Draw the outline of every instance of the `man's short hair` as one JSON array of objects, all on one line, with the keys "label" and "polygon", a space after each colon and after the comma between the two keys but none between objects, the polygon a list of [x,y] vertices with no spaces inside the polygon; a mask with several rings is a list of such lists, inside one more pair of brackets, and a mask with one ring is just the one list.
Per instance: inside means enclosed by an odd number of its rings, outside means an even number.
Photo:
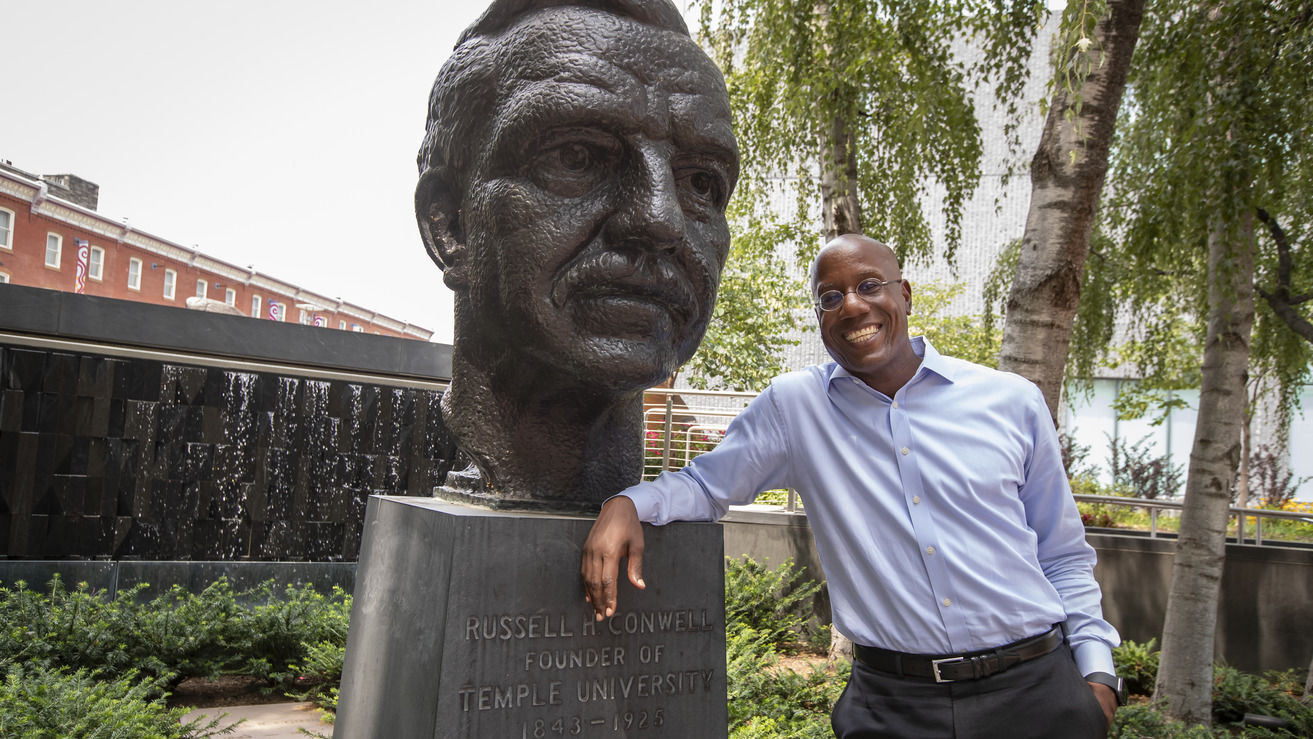
[{"label": "man's short hair", "polygon": [[452,54],[439,72],[431,90],[425,134],[417,159],[420,174],[437,167],[443,169],[451,186],[463,189],[471,156],[478,148],[470,145],[476,132],[485,126],[495,104],[496,76],[502,51],[496,42],[497,37],[527,16],[540,11],[560,7],[571,7],[608,13],[634,20],[642,24],[689,36],[687,25],[677,9],[669,0],[494,0],[484,14],[462,34]]}]

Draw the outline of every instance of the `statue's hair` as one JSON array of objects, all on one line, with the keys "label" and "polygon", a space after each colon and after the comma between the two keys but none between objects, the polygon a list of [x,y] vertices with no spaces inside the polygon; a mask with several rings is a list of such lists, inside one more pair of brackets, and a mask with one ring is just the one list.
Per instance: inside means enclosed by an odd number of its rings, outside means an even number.
[{"label": "statue's hair", "polygon": [[479,88],[489,91],[493,90],[497,47],[496,38],[528,16],[552,8],[572,7],[603,12],[631,19],[640,23],[688,36],[689,32],[682,16],[670,0],[494,0],[480,18],[463,32],[451,55],[440,71],[432,87],[429,101],[425,135],[416,160],[420,173],[437,166],[448,170],[448,175],[463,180],[471,151],[471,135],[492,102],[490,94],[479,94]]}]

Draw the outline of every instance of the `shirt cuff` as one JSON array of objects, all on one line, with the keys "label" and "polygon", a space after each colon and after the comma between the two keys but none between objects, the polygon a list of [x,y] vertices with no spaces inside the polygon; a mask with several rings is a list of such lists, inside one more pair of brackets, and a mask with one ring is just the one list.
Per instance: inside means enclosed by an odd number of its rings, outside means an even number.
[{"label": "shirt cuff", "polygon": [[659,502],[654,495],[643,495],[641,491],[630,489],[611,497],[627,497],[634,503],[639,521],[646,523],[654,523],[659,509]]},{"label": "shirt cuff", "polygon": [[1095,672],[1105,672],[1111,674],[1116,674],[1115,666],[1110,648],[1102,642],[1093,641],[1084,643],[1073,649],[1073,656],[1079,671],[1082,676]]}]

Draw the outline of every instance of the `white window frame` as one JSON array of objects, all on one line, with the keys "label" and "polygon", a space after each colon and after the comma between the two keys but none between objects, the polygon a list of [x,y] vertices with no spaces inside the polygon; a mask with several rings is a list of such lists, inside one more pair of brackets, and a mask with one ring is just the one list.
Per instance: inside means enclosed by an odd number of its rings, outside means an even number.
[{"label": "white window frame", "polygon": [[0,272],[0,284],[10,284],[10,275],[5,272]]},{"label": "white window frame", "polygon": [[[45,266],[52,269],[59,270],[62,264],[62,236],[55,233],[48,233],[47,235],[44,262]],[[55,260],[53,264],[51,262],[51,250],[52,242],[54,247],[54,256]]]},{"label": "white window frame", "polygon": [[0,208],[0,214],[8,215],[8,225],[2,230],[0,230],[0,249],[7,251],[13,251],[13,234],[16,221],[14,211],[6,208]]},{"label": "white window frame", "polygon": [[261,318],[262,303],[262,299],[260,295],[253,295],[251,302],[251,316],[257,318]]},{"label": "white window frame", "polygon": [[347,328],[347,323],[345,320],[339,319],[339,329],[342,330],[346,330]]},{"label": "white window frame", "polygon": [[361,325],[353,323],[351,327],[352,332],[360,333],[364,333],[364,329]]},{"label": "white window frame", "polygon": [[208,282],[203,279],[197,279],[196,296],[205,300],[208,296]]},{"label": "white window frame", "polygon": [[129,258],[128,281],[128,288],[139,292],[141,288],[143,265],[143,261],[135,257]]},{"label": "white window frame", "polygon": [[105,250],[101,247],[93,245],[89,247],[87,278],[97,281],[103,281],[103,277],[105,254]]},{"label": "white window frame", "polygon": [[235,289],[231,288],[225,288],[225,297],[224,302],[230,306],[235,307],[237,293]]},{"label": "white window frame", "polygon": [[174,269],[165,269],[164,276],[163,297],[168,300],[176,300],[176,295],[177,273]]}]

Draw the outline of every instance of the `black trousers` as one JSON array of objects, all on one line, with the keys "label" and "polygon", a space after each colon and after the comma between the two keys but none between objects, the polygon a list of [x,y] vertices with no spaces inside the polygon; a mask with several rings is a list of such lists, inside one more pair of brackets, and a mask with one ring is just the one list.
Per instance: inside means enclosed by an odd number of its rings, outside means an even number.
[{"label": "black trousers", "polygon": [[1065,643],[1047,655],[1012,667],[1004,672],[977,680],[945,683],[878,672],[855,661],[850,680],[832,712],[832,727],[838,739],[1103,739],[1110,730],[1099,703],[1075,664],[1068,647]]}]

